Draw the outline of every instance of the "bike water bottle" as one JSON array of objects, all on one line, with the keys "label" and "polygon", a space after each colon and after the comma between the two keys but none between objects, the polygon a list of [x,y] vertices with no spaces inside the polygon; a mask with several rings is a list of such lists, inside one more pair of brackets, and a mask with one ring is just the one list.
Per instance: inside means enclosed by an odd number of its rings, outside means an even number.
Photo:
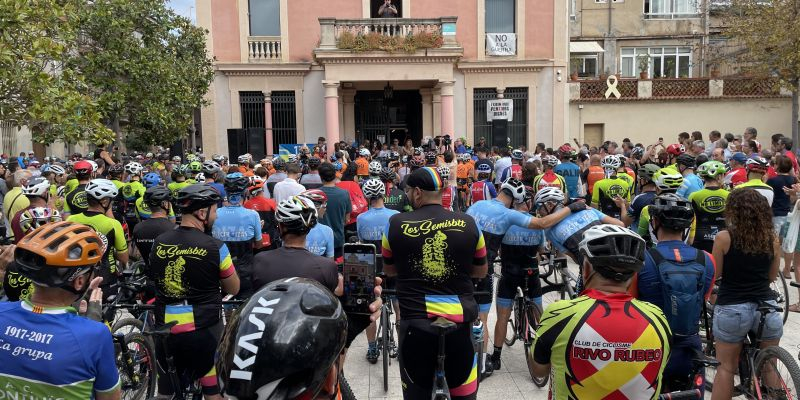
[{"label": "bike water bottle", "polygon": [[481,320],[477,319],[474,323],[472,327],[472,332],[474,344],[475,351],[479,353],[482,348],[483,344],[483,324]]}]

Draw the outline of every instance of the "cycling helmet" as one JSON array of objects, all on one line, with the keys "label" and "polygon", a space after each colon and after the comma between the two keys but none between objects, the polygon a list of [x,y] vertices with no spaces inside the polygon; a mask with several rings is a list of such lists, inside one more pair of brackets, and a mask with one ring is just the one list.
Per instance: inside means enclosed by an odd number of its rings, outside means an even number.
[{"label": "cycling helmet", "polygon": [[423,154],[423,150],[422,147],[416,147],[418,148],[414,148],[413,155],[416,156],[421,156]]},{"label": "cycling helmet", "polygon": [[610,170],[615,170],[619,169],[621,165],[621,161],[617,155],[608,155],[603,158],[601,165],[603,169]]},{"label": "cycling helmet", "polygon": [[118,194],[118,190],[112,181],[105,179],[93,179],[86,185],[85,190],[87,196],[99,201],[105,199],[114,199]]},{"label": "cycling helmet", "polygon": [[551,168],[553,168],[558,165],[558,159],[555,157],[551,155],[547,155],[542,158],[542,164]]},{"label": "cycling helmet", "polygon": [[56,164],[50,165],[49,170],[49,171],[54,173],[57,176],[66,174],[66,170],[62,166]]},{"label": "cycling helmet", "polygon": [[212,176],[217,173],[221,171],[221,166],[215,161],[213,161],[209,160],[202,163],[202,169],[203,173],[209,176]]},{"label": "cycling helmet", "polygon": [[250,183],[248,178],[244,176],[240,173],[237,172],[226,175],[224,183],[224,187],[226,192],[230,195],[235,195],[243,193],[246,190]]},{"label": "cycling helmet", "polygon": [[690,227],[694,219],[694,212],[690,202],[673,193],[668,193],[657,196],[654,200],[654,203],[648,206],[651,220],[658,219],[663,226],[669,229],[677,231],[682,231]]},{"label": "cycling helmet", "polygon": [[681,144],[672,144],[667,147],[666,152],[674,156],[678,156],[686,152],[685,146]]},{"label": "cycling helmet", "polygon": [[85,176],[83,177],[90,175],[93,171],[92,166],[88,161],[83,160],[76,162],[73,166],[73,170],[77,176]]},{"label": "cycling helmet", "polygon": [[442,180],[448,180],[450,175],[450,168],[446,166],[442,166],[437,168],[437,172],[438,172]]},{"label": "cycling helmet", "polygon": [[635,147],[631,149],[630,157],[634,159],[639,160],[643,157],[644,153],[644,148],[640,147]]},{"label": "cycling helmet", "polygon": [[697,173],[700,177],[705,178],[716,178],[725,175],[727,172],[726,166],[722,163],[717,161],[709,161],[702,164],[697,168]]},{"label": "cycling helmet", "polygon": [[572,147],[568,144],[563,144],[565,145],[560,146],[558,150],[559,153],[563,156],[569,155],[573,151]]},{"label": "cycling helmet", "polygon": [[56,193],[58,197],[63,198],[65,194],[66,188],[66,186],[64,185],[58,187]]},{"label": "cycling helmet", "polygon": [[362,156],[366,157],[370,156],[370,152],[368,149],[364,148],[363,148],[359,150],[359,155]]},{"label": "cycling helmet", "polygon": [[32,197],[45,197],[49,192],[50,186],[51,186],[48,180],[42,177],[36,177],[30,179],[22,190],[22,192],[25,196]]},{"label": "cycling helmet", "polygon": [[152,152],[147,152],[149,153],[146,153],[145,157],[149,159],[152,158],[154,157],[152,156],[154,156]]},{"label": "cycling helmet", "polygon": [[397,179],[397,175],[394,170],[393,170],[389,168],[384,168],[381,173],[380,175],[380,179],[385,182],[393,182]]},{"label": "cycling helmet", "polygon": [[310,199],[318,210],[323,207],[326,206],[328,198],[325,192],[319,189],[311,189],[300,193],[300,196]]},{"label": "cycling helmet", "polygon": [[410,160],[408,164],[410,168],[418,168],[426,166],[424,160],[415,157]]},{"label": "cycling helmet", "polygon": [[187,172],[188,171],[191,175],[197,174],[203,172],[203,164],[198,161],[193,161],[188,164]]},{"label": "cycling helmet", "polygon": [[425,162],[428,164],[432,164],[436,163],[437,155],[437,153],[433,151],[429,151],[425,153]]},{"label": "cycling helmet", "polygon": [[490,174],[492,173],[492,169],[490,165],[483,163],[485,164],[480,164],[476,169],[477,173],[480,174]]},{"label": "cycling helmet", "polygon": [[108,170],[109,175],[114,176],[120,176],[124,173],[125,169],[123,164],[122,163],[118,163],[109,167]]},{"label": "cycling helmet", "polygon": [[683,153],[676,158],[676,162],[679,166],[681,165],[692,169],[696,167],[696,161],[695,157],[689,154],[685,153]]},{"label": "cycling helmet", "polygon": [[520,181],[514,178],[509,177],[503,182],[501,186],[501,191],[512,197],[515,203],[519,203],[524,201],[525,195],[525,188],[524,184]]},{"label": "cycling helmet", "polygon": [[398,152],[394,151],[390,151],[388,158],[389,161],[398,161],[400,158],[400,156]]},{"label": "cycling helmet", "polygon": [[555,187],[546,187],[541,189],[536,193],[534,202],[537,206],[549,202],[554,202],[563,204],[565,197],[563,192],[559,189]]},{"label": "cycling helmet", "polygon": [[166,188],[162,186],[152,186],[145,191],[143,200],[145,204],[151,207],[155,206],[160,207],[163,202],[171,200],[171,192]]},{"label": "cycling helmet", "polygon": [[246,155],[241,155],[237,157],[237,162],[240,164],[245,164],[249,163],[249,159],[248,155],[244,154]]},{"label": "cycling helmet", "polygon": [[457,155],[458,162],[459,161],[467,162],[470,158],[469,154],[465,153],[461,153]]},{"label": "cycling helmet", "polygon": [[198,210],[210,207],[217,204],[221,201],[221,196],[213,187],[203,184],[194,184],[185,187],[179,190],[175,200],[177,205],[183,214],[188,214]]},{"label": "cycling helmet", "polygon": [[219,164],[223,162],[224,158],[222,155],[218,154],[213,154],[211,158],[211,160]]},{"label": "cycling helmet", "polygon": [[380,162],[376,161],[371,161],[368,166],[368,169],[369,175],[373,176],[377,176],[381,173],[382,169],[382,166]]},{"label": "cycling helmet", "polygon": [[254,175],[247,177],[248,181],[248,185],[253,186],[253,185],[262,184],[265,182],[263,178],[257,175]]},{"label": "cycling helmet", "polygon": [[124,168],[127,173],[131,175],[137,175],[141,174],[143,170],[143,166],[140,163],[136,162],[131,162],[127,164],[126,164]]},{"label": "cycling helmet", "polygon": [[648,181],[652,181],[655,174],[660,168],[658,165],[649,163],[643,165],[638,169],[637,174],[640,179],[644,179]]},{"label": "cycling helmet", "polygon": [[382,198],[385,194],[385,186],[383,182],[379,179],[368,179],[364,181],[362,189],[364,196],[369,200],[378,198]]},{"label": "cycling helmet", "polygon": [[92,172],[96,172],[99,168],[98,165],[95,161],[91,160],[87,160],[87,162],[91,165],[92,169]]},{"label": "cycling helmet", "polygon": [[285,226],[291,232],[301,234],[305,234],[317,224],[317,211],[313,201],[305,197],[299,196],[294,196],[279,203],[275,214],[276,220]]},{"label": "cycling helmet", "polygon": [[287,157],[287,162],[290,163],[296,163],[297,161],[297,155],[295,154],[289,154]]},{"label": "cycling helmet", "polygon": [[662,168],[657,171],[653,176],[653,181],[658,189],[665,191],[675,191],[681,187],[683,183],[683,176],[679,173],[673,169],[666,168]]},{"label": "cycling helmet", "polygon": [[332,163],[333,166],[335,171],[341,171],[343,167],[342,163],[338,161]]},{"label": "cycling helmet", "polygon": [[46,224],[53,222],[59,222],[63,220],[58,210],[45,207],[38,207],[24,210],[21,215],[19,221],[22,231],[26,233]]},{"label": "cycling helmet", "polygon": [[511,153],[511,158],[515,160],[522,160],[524,156],[523,152],[519,149],[514,149]]},{"label": "cycling helmet", "polygon": [[176,163],[180,163],[182,161],[181,157],[176,155],[177,156],[172,157],[172,161]]},{"label": "cycling helmet", "polygon": [[593,226],[585,231],[582,240],[579,245],[580,252],[596,271],[606,278],[621,282],[628,280],[641,269],[644,263],[646,243],[638,234],[626,228],[608,224]]},{"label": "cycling helmet", "polygon": [[160,176],[159,174],[154,172],[150,172],[143,177],[143,183],[146,188],[148,188],[159,185],[162,181]]},{"label": "cycling helmet", "polygon": [[273,160],[273,168],[277,171],[281,171],[285,169],[286,162],[282,159],[282,158],[278,157],[277,158]]},{"label": "cycling helmet", "polygon": [[762,157],[755,155],[746,161],[746,168],[747,172],[751,172],[766,173],[768,169],[768,162]]},{"label": "cycling helmet", "polygon": [[198,183],[205,183],[206,181],[206,179],[205,174],[201,172],[201,173],[196,174],[194,177],[195,182]]},{"label": "cycling helmet", "polygon": [[321,162],[322,161],[318,158],[316,157],[312,157],[308,159],[308,166],[311,168],[316,168],[320,166]]},{"label": "cycling helmet", "polygon": [[[221,387],[228,396],[240,399],[268,399],[315,398],[326,379],[331,365],[338,359],[344,348],[347,336],[347,317],[339,301],[330,291],[314,280],[302,278],[292,278],[273,282],[251,296],[249,302],[240,308],[240,313],[227,328],[221,345],[216,369],[219,373]],[[264,312],[264,305],[269,305],[269,313]],[[246,364],[233,359],[249,360]]]},{"label": "cycling helmet", "polygon": [[104,251],[103,243],[97,232],[90,227],[85,225],[67,221],[49,223],[36,229],[21,239],[17,244],[15,251],[15,260],[21,274],[25,276],[38,285],[46,287],[59,287],[75,292],[70,283],[80,276],[90,272],[95,266],[101,262]]}]

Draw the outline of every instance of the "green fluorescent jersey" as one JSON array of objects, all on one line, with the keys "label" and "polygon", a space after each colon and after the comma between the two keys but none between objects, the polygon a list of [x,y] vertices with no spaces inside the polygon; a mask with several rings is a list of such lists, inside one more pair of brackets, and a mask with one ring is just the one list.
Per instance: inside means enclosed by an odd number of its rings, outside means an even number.
[{"label": "green fluorescent jersey", "polygon": [[695,217],[697,222],[696,233],[696,241],[713,241],[717,233],[726,228],[725,219],[723,214],[726,206],[727,198],[729,194],[727,190],[720,188],[705,188],[693,193],[689,196],[689,200],[695,212]]}]

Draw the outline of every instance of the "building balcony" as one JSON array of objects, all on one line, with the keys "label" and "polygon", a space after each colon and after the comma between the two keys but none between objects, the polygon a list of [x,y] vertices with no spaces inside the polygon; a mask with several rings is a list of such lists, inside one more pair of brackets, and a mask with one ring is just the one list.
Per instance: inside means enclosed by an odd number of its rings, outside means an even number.
[{"label": "building balcony", "polygon": [[319,45],[315,52],[316,58],[348,58],[358,54],[362,57],[378,57],[395,56],[399,57],[420,56],[462,56],[463,50],[456,39],[456,27],[457,17],[442,17],[432,19],[394,18],[343,19],[327,18],[319,18],[321,32]]},{"label": "building balcony", "polygon": [[282,53],[281,36],[250,36],[247,43],[248,49],[248,58],[250,62],[280,62],[282,58]]},{"label": "building balcony", "polygon": [[[581,102],[659,100],[704,99],[725,98],[755,98],[788,97],[792,95],[779,87],[777,79],[764,78],[727,77],[725,78],[685,78],[642,80],[636,79],[619,79],[616,84],[606,80],[583,80],[570,82],[570,102]],[[613,87],[620,94],[619,99],[613,94],[607,98],[606,93]]]}]

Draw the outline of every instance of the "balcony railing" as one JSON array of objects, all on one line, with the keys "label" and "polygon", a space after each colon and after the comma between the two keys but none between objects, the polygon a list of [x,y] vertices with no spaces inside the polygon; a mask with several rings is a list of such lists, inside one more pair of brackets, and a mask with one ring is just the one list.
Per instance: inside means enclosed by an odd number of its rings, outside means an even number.
[{"label": "balcony railing", "polygon": [[281,41],[281,37],[277,36],[252,36],[248,38],[248,56],[251,61],[280,61],[282,56]]},{"label": "balcony railing", "polygon": [[[339,40],[353,37],[364,38],[389,37],[393,40],[403,40],[409,37],[433,37],[436,44],[432,47],[454,48],[459,47],[456,38],[456,27],[457,17],[443,17],[432,19],[393,18],[348,19],[319,18],[321,33],[319,49],[332,49],[343,48]],[[373,50],[373,44],[367,43],[366,50]]]},{"label": "balcony railing", "polygon": [[605,95],[609,88],[606,80],[582,80],[570,82],[570,100],[574,102],[579,101],[621,101],[657,99],[665,100],[674,99],[738,98],[757,97],[789,97],[789,93],[781,89],[776,79],[730,77],[726,78],[683,78],[646,80],[628,79],[619,79],[615,87],[620,94],[620,98],[611,95],[607,100]]}]

